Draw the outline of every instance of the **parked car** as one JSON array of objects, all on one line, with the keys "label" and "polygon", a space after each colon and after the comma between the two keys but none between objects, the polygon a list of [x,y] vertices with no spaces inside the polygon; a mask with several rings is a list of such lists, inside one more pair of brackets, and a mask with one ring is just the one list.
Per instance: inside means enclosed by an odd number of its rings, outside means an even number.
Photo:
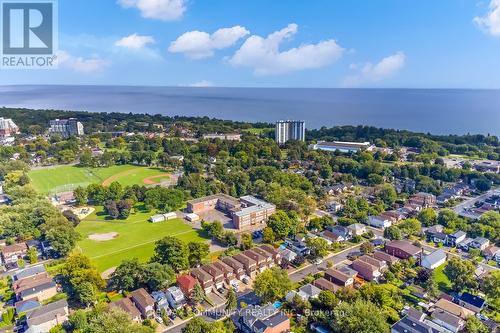
[{"label": "parked car", "polygon": [[250,278],[248,276],[244,275],[241,279],[241,280],[243,283],[248,285],[250,281]]},{"label": "parked car", "polygon": [[363,255],[363,253],[359,251],[353,251],[348,254],[347,259],[351,260],[351,261],[355,260]]}]

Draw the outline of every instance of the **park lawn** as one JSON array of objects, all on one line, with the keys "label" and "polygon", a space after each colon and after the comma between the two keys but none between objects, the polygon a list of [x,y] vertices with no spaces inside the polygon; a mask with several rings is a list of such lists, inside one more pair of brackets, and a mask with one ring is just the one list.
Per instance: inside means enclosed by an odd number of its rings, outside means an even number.
[{"label": "park lawn", "polygon": [[446,265],[446,263],[434,269],[434,273],[436,281],[440,290],[445,291],[445,292],[450,290],[452,285],[451,281],[447,277],[444,272],[444,269]]},{"label": "park lawn", "polygon": [[256,135],[260,135],[269,132],[274,132],[275,130],[275,128],[247,128],[249,129],[244,129],[241,131],[249,133]]},{"label": "park lawn", "polygon": [[[143,262],[149,260],[153,254],[155,242],[167,236],[174,236],[186,242],[195,241],[205,241],[198,231],[185,223],[180,219],[175,219],[158,223],[152,223],[148,222],[149,217],[154,214],[151,212],[138,211],[134,213],[126,220],[107,221],[100,206],[96,211],[81,222],[76,229],[81,234],[82,238],[77,247],[83,253],[88,256],[101,272],[113,267],[118,266],[123,260],[136,258]],[[115,231],[119,235],[112,240],[104,241],[94,241],[87,238],[91,234],[97,234],[110,233]]]},{"label": "park lawn", "polygon": [[[98,183],[100,184],[109,179],[118,181],[123,185],[143,184],[143,178],[162,175],[165,172],[160,169],[129,165],[118,165],[104,168],[86,168],[75,166],[56,166],[56,167],[31,170],[28,174],[35,189],[39,192],[45,194],[55,193],[69,191],[79,186],[86,186],[92,183]],[[158,182],[163,178],[169,178],[167,176],[153,180]]]}]

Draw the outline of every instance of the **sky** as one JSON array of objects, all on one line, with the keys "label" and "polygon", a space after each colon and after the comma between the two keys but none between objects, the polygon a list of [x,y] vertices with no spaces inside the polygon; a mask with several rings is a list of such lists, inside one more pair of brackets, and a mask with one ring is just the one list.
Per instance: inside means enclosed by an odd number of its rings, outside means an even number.
[{"label": "sky", "polygon": [[311,87],[428,88],[475,88],[500,89],[500,0],[212,0],[58,0],[59,68],[55,70],[0,70],[0,84],[70,84],[223,87]]}]

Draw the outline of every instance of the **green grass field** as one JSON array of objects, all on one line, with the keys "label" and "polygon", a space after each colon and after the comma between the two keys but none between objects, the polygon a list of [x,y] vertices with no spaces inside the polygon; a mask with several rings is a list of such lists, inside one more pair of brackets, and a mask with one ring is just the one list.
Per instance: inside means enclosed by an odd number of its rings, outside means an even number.
[{"label": "green grass field", "polygon": [[434,272],[436,281],[440,290],[445,292],[450,290],[452,283],[444,273],[444,269],[446,265],[447,264],[443,264],[435,269]]},{"label": "green grass field", "polygon": [[[85,168],[74,166],[56,166],[58,167],[31,170],[28,174],[35,189],[41,193],[45,194],[69,191],[79,186],[85,186],[94,183],[102,183],[106,181],[117,181],[124,185],[143,184],[143,178],[149,177],[160,176],[166,172],[157,168],[140,167],[129,165],[119,165],[105,168]],[[155,178],[153,182],[159,182],[164,178],[169,178],[166,175],[165,177]]]},{"label": "green grass field", "polygon": [[[174,236],[186,242],[193,241],[201,241],[205,240],[199,233],[180,219],[176,219],[168,221],[153,224],[147,221],[153,212],[136,211],[126,220],[107,221],[102,211],[102,208],[98,208],[95,212],[82,221],[76,229],[82,236],[82,240],[78,244],[77,248],[90,258],[101,272],[118,265],[125,259],[137,258],[143,262],[149,260],[153,254],[155,242],[160,239],[166,236]],[[112,240],[104,241],[96,241],[88,239],[89,234],[102,234],[115,232],[119,235]]]}]

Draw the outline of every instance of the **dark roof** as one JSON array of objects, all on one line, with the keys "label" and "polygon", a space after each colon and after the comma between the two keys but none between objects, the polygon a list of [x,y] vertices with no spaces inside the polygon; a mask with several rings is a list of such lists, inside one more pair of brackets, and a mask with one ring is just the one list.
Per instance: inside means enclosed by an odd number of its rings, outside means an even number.
[{"label": "dark roof", "polygon": [[33,287],[28,289],[24,290],[19,294],[21,298],[25,298],[25,297],[30,295],[35,294],[41,291],[56,287],[56,283],[52,281],[51,281]]},{"label": "dark roof", "polygon": [[436,309],[436,310],[432,312],[432,317],[455,327],[459,327],[462,321],[462,319],[444,310],[440,309]]},{"label": "dark roof", "polygon": [[409,316],[405,316],[404,318],[394,324],[392,328],[391,332],[404,333],[438,333],[438,331],[434,329],[425,323],[418,320],[414,318]]},{"label": "dark roof", "polygon": [[330,268],[332,269],[328,269],[325,273],[325,275],[328,275],[341,282],[345,284],[351,277],[343,272],[340,271],[336,269]]},{"label": "dark roof", "polygon": [[46,271],[43,265],[39,265],[31,267],[19,271],[14,275],[14,279],[16,280],[20,280],[29,277],[39,274],[43,273]]},{"label": "dark roof", "polygon": [[389,247],[397,248],[411,255],[415,255],[421,252],[420,248],[415,246],[411,243],[407,241],[399,240],[395,240],[390,242],[386,243],[386,248]]},{"label": "dark roof", "polygon": [[465,292],[460,296],[460,300],[464,302],[472,305],[476,307],[481,308],[485,305],[485,300],[478,296],[473,295],[467,292]]},{"label": "dark roof", "polygon": [[15,305],[16,313],[20,313],[35,309],[41,306],[41,305],[38,301],[34,299],[29,299],[31,300],[20,301],[16,302]]},{"label": "dark roof", "polygon": [[113,308],[118,308],[129,314],[131,318],[136,318],[141,316],[140,312],[130,299],[131,298],[123,298],[123,299],[110,303],[110,307]]},{"label": "dark roof", "polygon": [[66,300],[60,300],[43,306],[30,312],[26,317],[27,319],[28,326],[39,325],[47,322],[51,320],[58,315],[66,315],[67,311],[68,304]]}]

